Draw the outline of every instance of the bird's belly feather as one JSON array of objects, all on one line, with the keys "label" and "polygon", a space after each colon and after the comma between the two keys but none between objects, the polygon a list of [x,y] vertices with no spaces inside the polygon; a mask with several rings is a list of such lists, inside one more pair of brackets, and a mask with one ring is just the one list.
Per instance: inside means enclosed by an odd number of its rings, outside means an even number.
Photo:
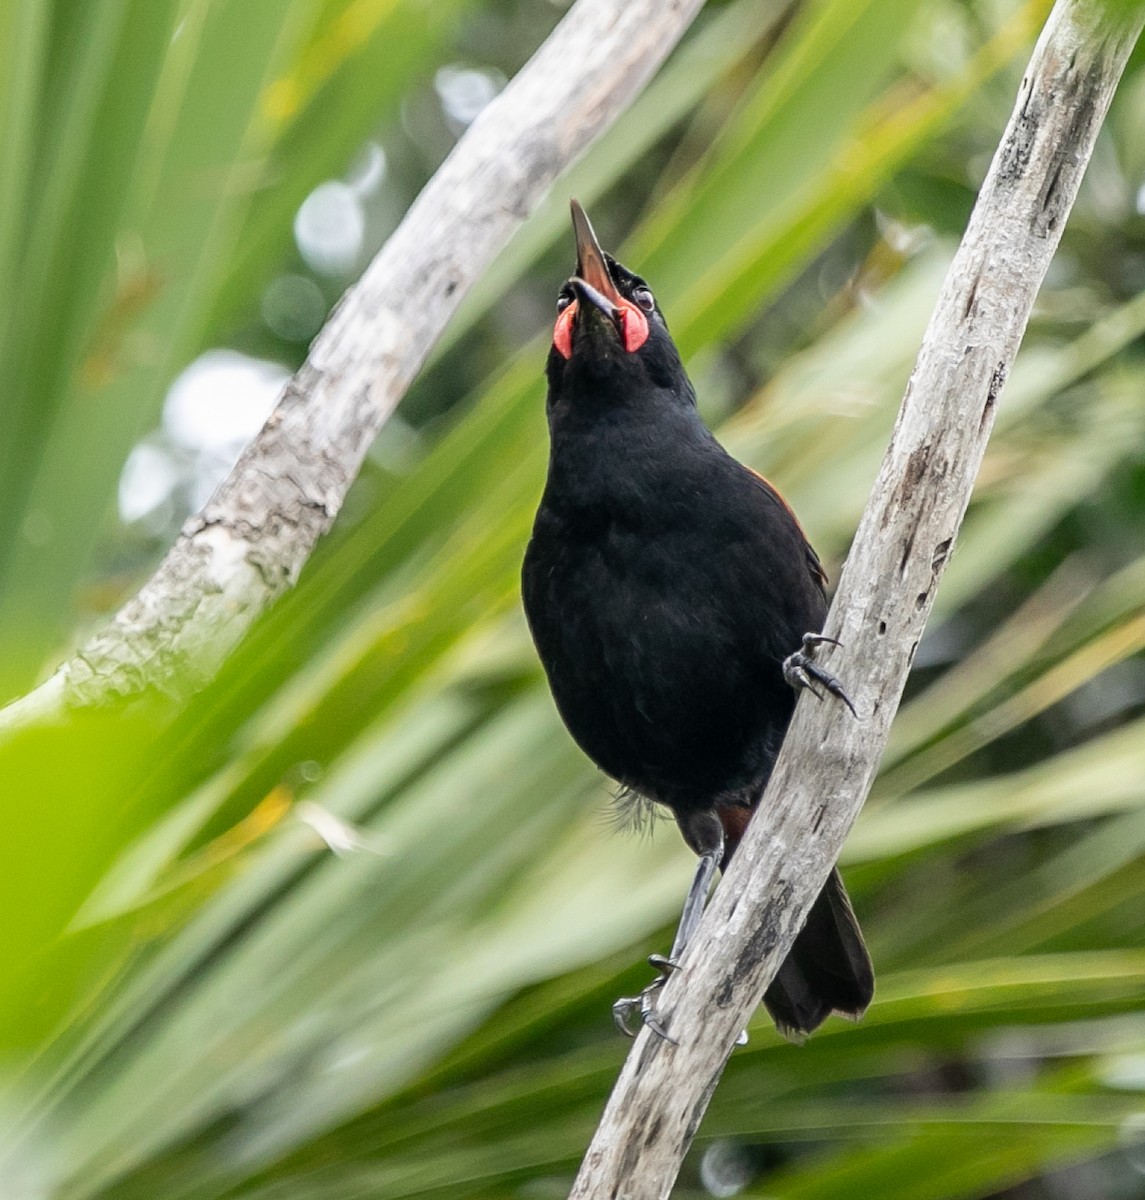
[{"label": "bird's belly feather", "polygon": [[767,650],[772,642],[795,649],[797,634],[760,628],[760,595],[753,595],[754,580],[733,552],[696,559],[687,529],[650,539],[611,526],[591,538],[565,536],[531,546],[525,573],[525,601],[536,643],[562,717],[579,745],[601,768],[627,786],[679,809],[710,806],[718,796],[740,795],[766,778],[794,702],[781,673],[780,656]]}]

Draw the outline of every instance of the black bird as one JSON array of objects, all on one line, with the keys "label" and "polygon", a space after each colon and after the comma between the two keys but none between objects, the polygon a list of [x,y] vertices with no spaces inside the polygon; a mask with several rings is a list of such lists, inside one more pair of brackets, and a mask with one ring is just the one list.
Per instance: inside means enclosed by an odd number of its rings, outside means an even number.
[{"label": "black bird", "polygon": [[[790,508],[770,484],[729,455],[700,420],[692,386],[647,282],[602,252],[583,209],[572,201],[578,268],[559,292],[553,342],[547,361],[550,456],[547,480],[523,566],[523,606],[558,709],[574,740],[627,794],[670,809],[688,846],[701,858],[670,958],[650,961],[669,970],[698,922],[715,868],[726,867],[768,779],[793,710],[796,687],[823,685],[846,701],[840,686],[810,657],[826,614],[825,573]],[[811,1032],[833,1011],[857,1019],[872,999],[873,973],[861,933],[836,868],[764,999],[781,1033],[797,1039]],[[661,1035],[651,1002],[663,975],[640,998],[619,1001],[614,1011],[622,1029],[633,1008]]]}]

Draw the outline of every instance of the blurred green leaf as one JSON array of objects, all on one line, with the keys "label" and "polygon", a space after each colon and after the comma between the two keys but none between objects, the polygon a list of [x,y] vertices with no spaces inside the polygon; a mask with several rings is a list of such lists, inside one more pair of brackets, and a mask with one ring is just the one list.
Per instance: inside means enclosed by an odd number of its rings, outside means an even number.
[{"label": "blurred green leaf", "polygon": [[[845,554],[953,246],[910,219],[948,230],[990,154],[1046,3],[736,3],[710,10],[632,111],[567,175],[464,307],[425,387],[441,394],[408,409],[410,454],[369,464],[332,537],[209,687],[177,712],[165,703],[70,717],[0,743],[4,981],[0,982],[0,1179],[44,1200],[563,1195],[624,1052],[608,1016],[612,999],[642,986],[691,873],[690,855],[670,827],[637,840],[610,831],[606,788],[559,727],[517,606],[517,569],[545,468],[541,337],[520,349],[521,333],[549,324],[569,191],[589,199],[602,232],[647,209],[621,254],[650,279],[687,351],[702,403],[731,449],[780,483],[833,572]],[[676,1194],[703,1195],[697,1163],[716,1138],[746,1145],[757,1175],[742,1195],[986,1197],[1074,1162],[1094,1195],[1108,1171],[1137,1180],[1115,1153],[1140,1106],[1133,1071],[1142,1036],[1142,719],[1142,363],[1136,343],[1145,322],[1136,150],[1145,126],[1135,65],[1033,321],[874,797],[847,847],[845,870],[879,967],[877,1000],[860,1026],[831,1021],[801,1049],[782,1042],[762,1014],[729,1065]],[[520,5],[293,0],[267,7],[186,0],[19,3],[0,14],[0,276],[15,299],[0,318],[5,426],[0,462],[10,513],[0,555],[4,685],[14,690],[73,629],[88,564],[114,596],[141,559],[108,515],[124,455],[156,418],[169,379],[194,353],[231,338],[270,344],[258,309],[268,280],[305,270],[292,249],[292,215],[316,183],[341,175],[367,139],[387,148],[385,195],[371,221],[392,221],[449,132],[422,78],[437,67],[522,62],[556,14]]]}]

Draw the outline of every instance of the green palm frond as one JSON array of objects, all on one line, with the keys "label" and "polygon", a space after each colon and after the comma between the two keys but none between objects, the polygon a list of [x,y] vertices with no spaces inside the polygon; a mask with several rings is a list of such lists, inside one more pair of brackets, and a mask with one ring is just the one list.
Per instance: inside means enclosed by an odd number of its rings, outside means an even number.
[{"label": "green palm frond", "polygon": [[[0,746],[2,813],[0,1031],[0,1176],[51,1200],[562,1196],[623,1055],[607,1006],[645,981],[641,957],[662,944],[690,872],[690,856],[669,829],[621,837],[610,827],[608,789],[571,744],[552,709],[518,608],[517,569],[546,464],[541,370],[555,282],[567,268],[564,207],[569,190],[600,205],[600,226],[649,277],[686,351],[707,413],[731,450],[781,482],[834,575],[847,550],[982,163],[996,140],[1046,4],[732,2],[707,11],[662,74],[534,215],[460,313],[404,414],[417,433],[405,463],[370,462],[339,526],[214,682],[184,708],[109,709],[23,730]],[[860,1026],[831,1023],[802,1049],[783,1044],[762,1020],[732,1059],[676,1195],[703,1196],[702,1156],[725,1142],[747,1155],[746,1196],[982,1198],[1067,1166],[1134,1179],[1118,1148],[1132,1142],[1141,1099],[1145,715],[1141,461],[1145,461],[1138,157],[1142,75],[1131,71],[1005,397],[987,461],[874,793],[843,860],[880,970],[876,1003]],[[157,419],[170,378],[201,349],[234,342],[269,352],[256,310],[275,273],[298,270],[289,226],[301,200],[374,136],[394,144],[395,195],[412,195],[427,169],[404,133],[430,68],[495,51],[506,6],[358,1],[98,0],[79,6],[17,0],[0,20],[0,277],[14,301],[0,317],[6,435],[0,453],[9,517],[0,541],[3,685],[14,693],[98,611],[84,584],[117,588],[123,535],[111,513],[124,456]],[[540,17],[498,54],[522,62],[542,33]]]}]

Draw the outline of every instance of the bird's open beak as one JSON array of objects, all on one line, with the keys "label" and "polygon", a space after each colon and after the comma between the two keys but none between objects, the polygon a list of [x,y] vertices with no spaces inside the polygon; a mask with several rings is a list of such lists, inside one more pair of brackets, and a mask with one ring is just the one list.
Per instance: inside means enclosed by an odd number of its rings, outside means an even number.
[{"label": "bird's open beak", "polygon": [[606,318],[625,352],[634,352],[645,343],[649,335],[649,325],[646,317],[633,303],[622,296],[611,276],[606,259],[587,216],[579,203],[573,198],[570,203],[577,248],[577,273],[568,281],[578,299],[561,310],[554,328],[553,345],[565,360],[572,358],[574,329],[592,312]]},{"label": "bird's open beak", "polygon": [[[570,205],[576,241],[577,255],[577,278],[587,284],[600,298],[610,302],[613,308],[618,308],[622,299],[611,277],[604,255],[585,211],[576,199],[571,199]],[[593,303],[599,306],[594,298]]]},{"label": "bird's open beak", "polygon": [[617,329],[618,334],[622,333],[622,324],[623,310],[616,304],[581,277],[575,275],[570,281],[574,291],[581,302],[591,306],[608,318]]},{"label": "bird's open beak", "polygon": [[582,311],[590,306],[609,319],[617,333],[618,337],[623,338],[623,320],[622,299],[612,279],[604,255],[585,211],[576,199],[570,199],[570,205],[577,249],[577,273],[569,280],[581,303]]}]

